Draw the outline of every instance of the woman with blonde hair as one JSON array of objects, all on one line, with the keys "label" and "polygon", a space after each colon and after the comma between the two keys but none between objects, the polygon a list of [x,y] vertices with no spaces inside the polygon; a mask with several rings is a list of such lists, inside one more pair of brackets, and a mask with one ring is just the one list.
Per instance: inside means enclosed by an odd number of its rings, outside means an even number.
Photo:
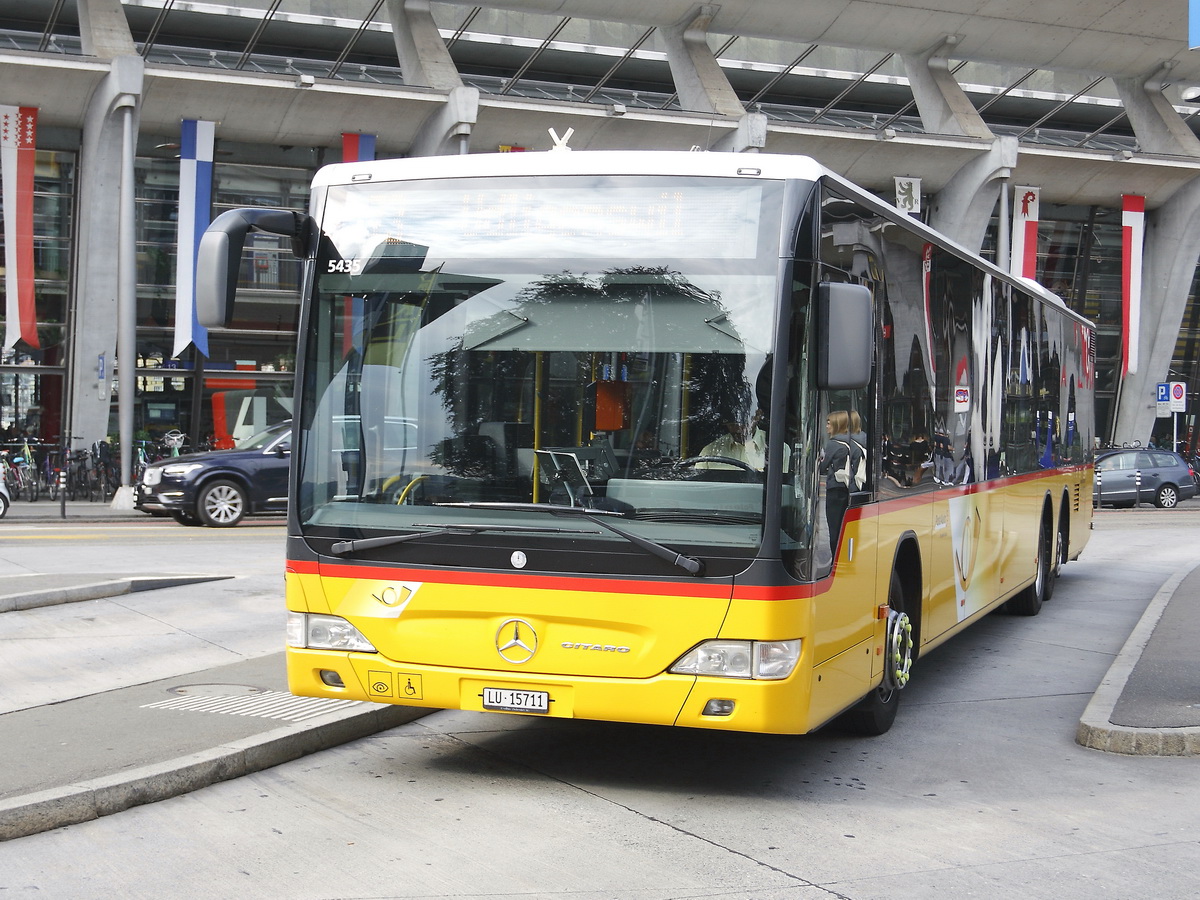
[{"label": "woman with blonde hair", "polygon": [[826,475],[826,517],[829,530],[831,550],[836,553],[842,522],[849,507],[851,487],[845,480],[845,472],[855,470],[861,451],[850,435],[851,423],[850,414],[846,411],[830,411],[826,423],[827,441],[825,445],[819,469],[820,474]]}]

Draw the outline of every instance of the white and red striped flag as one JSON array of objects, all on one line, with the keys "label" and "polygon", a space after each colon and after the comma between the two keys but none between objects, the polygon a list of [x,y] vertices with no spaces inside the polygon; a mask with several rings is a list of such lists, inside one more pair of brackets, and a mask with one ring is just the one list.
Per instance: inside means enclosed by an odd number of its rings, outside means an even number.
[{"label": "white and red striped flag", "polygon": [[1145,234],[1145,196],[1124,194],[1122,198],[1122,311],[1123,315],[1122,342],[1122,375],[1137,373],[1139,364],[1140,317],[1142,294],[1142,269]]},{"label": "white and red striped flag", "polygon": [[5,251],[6,330],[4,349],[11,349],[21,339],[34,348],[40,348],[37,333],[34,280],[33,204],[36,142],[37,108],[0,106],[0,174],[2,178]]}]

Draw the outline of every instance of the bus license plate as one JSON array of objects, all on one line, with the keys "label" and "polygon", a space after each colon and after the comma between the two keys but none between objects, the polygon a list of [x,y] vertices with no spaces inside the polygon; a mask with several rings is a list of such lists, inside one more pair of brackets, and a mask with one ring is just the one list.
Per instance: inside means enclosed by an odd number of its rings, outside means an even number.
[{"label": "bus license plate", "polygon": [[534,691],[513,689],[483,688],[483,708],[490,710],[496,710],[539,713],[547,713],[549,709],[550,693],[543,691]]}]

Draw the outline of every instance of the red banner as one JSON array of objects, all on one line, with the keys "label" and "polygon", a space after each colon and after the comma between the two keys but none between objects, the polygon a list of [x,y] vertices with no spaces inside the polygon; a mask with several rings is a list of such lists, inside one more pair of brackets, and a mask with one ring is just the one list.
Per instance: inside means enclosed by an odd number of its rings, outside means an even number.
[{"label": "red banner", "polygon": [[5,250],[6,331],[4,349],[10,349],[21,339],[34,348],[40,348],[37,334],[34,283],[33,204],[37,108],[0,106],[0,175],[2,179]]},{"label": "red banner", "polygon": [[1122,376],[1137,372],[1139,363],[1140,320],[1142,291],[1142,262],[1145,234],[1145,199],[1142,195],[1123,195],[1122,222]]}]

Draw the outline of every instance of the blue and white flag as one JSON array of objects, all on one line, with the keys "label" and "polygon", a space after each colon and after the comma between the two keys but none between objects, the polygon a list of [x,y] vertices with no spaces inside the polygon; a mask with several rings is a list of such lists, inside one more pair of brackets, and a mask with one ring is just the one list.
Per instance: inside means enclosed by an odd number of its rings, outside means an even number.
[{"label": "blue and white flag", "polygon": [[183,119],[181,139],[176,280],[175,338],[172,356],[177,358],[192,343],[205,358],[209,356],[207,330],[197,321],[195,289],[196,261],[200,239],[211,219],[211,208],[215,122]]}]

